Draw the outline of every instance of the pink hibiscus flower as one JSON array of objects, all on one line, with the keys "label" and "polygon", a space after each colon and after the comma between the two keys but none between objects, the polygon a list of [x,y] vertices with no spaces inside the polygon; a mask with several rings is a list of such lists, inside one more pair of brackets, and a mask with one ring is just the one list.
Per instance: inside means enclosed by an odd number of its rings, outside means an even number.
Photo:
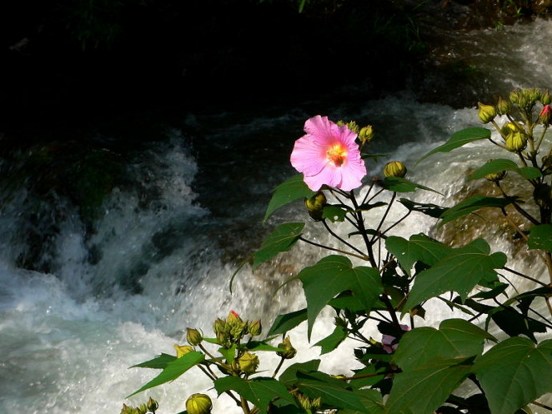
[{"label": "pink hibiscus flower", "polygon": [[324,185],[341,189],[345,191],[349,191],[360,186],[362,178],[366,175],[366,167],[361,157],[359,146],[355,141],[357,135],[346,126],[339,126],[325,117],[318,115],[306,120],[304,128],[306,135],[296,140],[290,159],[292,166],[304,175],[304,181],[311,190],[317,191]]}]

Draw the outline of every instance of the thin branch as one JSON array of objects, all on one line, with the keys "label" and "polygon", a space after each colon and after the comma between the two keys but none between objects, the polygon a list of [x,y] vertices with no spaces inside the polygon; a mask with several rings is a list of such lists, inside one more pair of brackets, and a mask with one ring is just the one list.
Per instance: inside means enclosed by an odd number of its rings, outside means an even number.
[{"label": "thin branch", "polygon": [[304,238],[301,235],[298,239],[302,241],[312,245],[318,247],[328,250],[333,251],[344,254],[349,256],[358,258],[362,260],[368,261],[369,260],[368,256],[364,255],[359,255],[355,253],[349,252],[347,252],[343,250],[320,244]]}]

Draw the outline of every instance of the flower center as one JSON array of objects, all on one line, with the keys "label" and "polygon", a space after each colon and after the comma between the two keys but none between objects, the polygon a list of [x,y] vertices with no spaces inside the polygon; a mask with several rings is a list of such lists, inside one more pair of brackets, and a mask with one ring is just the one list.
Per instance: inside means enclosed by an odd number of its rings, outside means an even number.
[{"label": "flower center", "polygon": [[326,154],[326,158],[337,167],[340,167],[344,163],[346,159],[348,154],[347,152],[347,148],[340,143],[338,143],[333,145],[327,150]]}]

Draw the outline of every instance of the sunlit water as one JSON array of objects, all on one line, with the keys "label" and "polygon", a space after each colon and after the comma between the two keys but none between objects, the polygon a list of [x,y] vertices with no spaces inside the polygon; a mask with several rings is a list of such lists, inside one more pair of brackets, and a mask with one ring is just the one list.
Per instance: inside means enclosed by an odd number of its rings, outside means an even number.
[{"label": "sunlit water", "polygon": [[[189,136],[173,129],[165,142],[156,142],[128,159],[125,175],[132,184],[116,187],[102,205],[101,213],[91,225],[82,220],[74,204],[60,196],[38,205],[24,186],[13,192],[2,207],[0,221],[0,413],[118,413],[124,401],[137,404],[151,396],[161,401],[160,413],[183,412],[185,397],[194,392],[214,393],[199,371],[192,371],[174,382],[126,400],[127,396],[153,377],[157,371],[129,367],[163,352],[173,354],[173,343],[183,343],[183,329],[195,326],[210,335],[212,321],[234,309],[247,319],[262,318],[266,327],[276,314],[296,310],[305,304],[298,284],[274,292],[280,284],[304,266],[315,263],[324,253],[303,245],[254,272],[247,266],[237,276],[232,295],[227,284],[240,263],[270,227],[260,223],[270,188],[293,173],[286,160],[293,140],[299,137],[304,119],[316,113],[316,103],[310,103],[266,116],[256,116],[228,127],[233,114],[207,117],[190,115],[189,122],[203,127],[207,135]],[[402,159],[410,166],[409,178],[443,193],[417,192],[413,197],[418,201],[448,205],[478,184],[466,181],[465,172],[491,156],[493,150],[483,144],[470,145],[448,155],[438,154],[413,167],[422,155],[461,128],[479,124],[473,108],[455,110],[447,106],[420,103],[407,93],[380,100],[368,100],[362,105],[335,104],[328,115],[333,119],[345,118],[375,124],[377,134],[371,150],[389,155],[367,165],[371,175],[377,175],[387,159]],[[552,86],[550,54],[544,52],[552,37],[552,22],[538,21],[532,25],[511,28],[503,32],[483,32],[462,38],[473,50],[477,64],[495,71],[511,86]],[[293,343],[299,348],[298,361],[309,359],[319,350],[311,345],[331,332],[331,314],[325,314],[317,324],[310,345],[306,341],[306,329],[303,325],[291,334]],[[395,233],[404,237],[421,232],[452,239],[460,229],[439,230],[431,218],[415,214],[395,229]],[[508,240],[490,240],[493,248],[503,250],[513,257],[513,267],[530,271],[535,278],[544,273],[543,268],[520,254]],[[39,257],[41,271],[26,270],[19,259],[29,253],[28,232],[42,234],[45,246]],[[351,343],[325,358],[322,369],[347,373]],[[279,211],[269,225],[285,219],[307,219],[300,205]],[[447,309],[435,306],[422,323],[435,324],[441,316],[451,315]],[[224,396],[214,403],[221,412],[239,412]],[[308,223],[307,234],[317,240],[327,240],[315,223]],[[405,213],[400,207],[391,212],[390,221]],[[209,146],[219,155],[210,160]],[[482,53],[492,47],[491,60]],[[218,175],[218,179],[206,180],[206,174]],[[506,37],[515,47],[503,45]],[[28,221],[34,213],[40,220]],[[270,356],[262,361],[270,366]]]}]

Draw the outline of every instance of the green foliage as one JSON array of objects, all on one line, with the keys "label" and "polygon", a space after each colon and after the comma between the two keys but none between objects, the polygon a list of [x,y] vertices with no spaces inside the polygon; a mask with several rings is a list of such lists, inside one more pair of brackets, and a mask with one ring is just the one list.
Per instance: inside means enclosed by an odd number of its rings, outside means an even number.
[{"label": "green foliage", "polygon": [[[548,277],[552,280],[552,195],[550,160],[537,157],[549,124],[540,113],[551,100],[549,92],[533,89],[513,92],[507,103],[480,106],[482,121],[494,126],[504,143],[497,142],[488,128],[469,128],[454,134],[446,143],[429,152],[424,158],[439,152],[443,154],[480,139],[507,151],[508,133],[524,134],[528,146],[510,152],[519,158],[519,162],[504,158],[489,160],[469,174],[471,179],[487,178],[500,195],[474,194],[450,207],[398,198],[396,194],[431,189],[404,178],[375,179],[360,194],[324,185],[315,198],[298,175],[276,188],[264,219],[287,203],[306,198],[305,207],[312,219],[308,226],[320,226],[330,235],[330,241],[310,240],[304,223],[282,223],[268,236],[253,257],[252,268],[293,247],[299,240],[332,252],[287,280],[301,280],[307,307],[277,316],[264,340],[252,340],[253,325],[233,312],[214,323],[215,338],[202,340],[217,346],[217,356],[203,348],[182,347],[180,359],[164,354],[136,366],[163,370],[161,374],[136,392],[170,381],[197,364],[211,379],[218,393],[227,393],[246,414],[267,413],[285,414],[327,412],[381,414],[515,414],[531,411],[526,407],[552,391],[552,339],[539,339],[552,329],[551,286],[537,275],[526,275],[507,266],[507,255],[493,250],[487,241],[479,237],[460,246],[451,246],[425,234],[415,234],[405,238],[392,234],[394,227],[410,215],[421,213],[433,218],[441,225],[477,212],[483,208],[498,209],[517,235],[526,252],[543,261]],[[344,341],[355,340],[353,356],[340,362],[341,376],[323,372],[319,358],[292,364],[278,376],[284,362],[297,354],[287,333],[306,321],[309,341],[317,319],[324,308],[334,317],[334,330],[314,344],[323,356],[338,349]],[[429,300],[439,301],[471,318],[439,317],[438,327],[424,325],[420,320],[435,311]],[[501,183],[505,171],[512,172],[532,190],[532,199],[525,194],[509,194]],[[274,352],[280,359],[270,378],[259,368],[255,351]],[[399,203],[404,215],[393,221],[389,212]],[[513,125],[499,125],[495,119],[500,110]],[[538,285],[530,287],[509,280],[512,276]],[[281,334],[282,338],[279,344],[270,343]],[[548,316],[540,307],[548,307]]]}]

